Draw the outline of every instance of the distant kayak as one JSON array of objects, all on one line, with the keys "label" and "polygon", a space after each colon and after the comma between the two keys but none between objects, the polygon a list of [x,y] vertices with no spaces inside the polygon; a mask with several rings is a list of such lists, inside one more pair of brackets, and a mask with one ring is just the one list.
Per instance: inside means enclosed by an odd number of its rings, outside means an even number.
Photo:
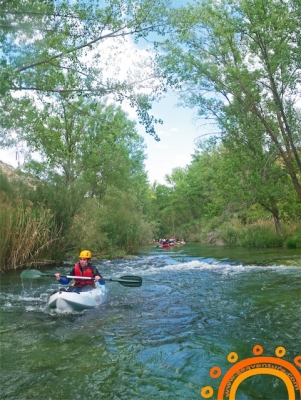
[{"label": "distant kayak", "polygon": [[63,290],[61,290],[53,294],[49,299],[48,306],[61,312],[82,311],[80,310],[95,308],[104,303],[106,299],[107,295],[107,289],[105,284],[100,284],[97,282],[95,282],[95,287],[88,291],[74,292],[70,292]]},{"label": "distant kayak", "polygon": [[172,242],[168,243],[163,243],[161,244],[161,248],[167,248],[175,246],[176,243],[175,242]]}]

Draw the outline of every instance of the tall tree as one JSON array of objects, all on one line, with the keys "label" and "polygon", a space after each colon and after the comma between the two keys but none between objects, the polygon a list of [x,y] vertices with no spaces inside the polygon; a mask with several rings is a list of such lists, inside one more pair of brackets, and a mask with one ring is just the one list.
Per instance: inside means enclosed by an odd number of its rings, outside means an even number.
[{"label": "tall tree", "polygon": [[152,209],[151,213],[154,220],[157,224],[157,235],[162,238],[174,233],[173,231],[174,227],[175,219],[175,213],[173,209],[172,200],[172,188],[166,186],[158,183],[154,182],[151,188]]},{"label": "tall tree", "polygon": [[[36,117],[29,127],[23,130],[19,138],[26,142],[30,153],[39,153],[44,166],[38,172],[38,176],[42,176],[46,181],[50,181],[53,174],[61,176],[65,188],[69,188],[77,179],[85,180],[89,191],[101,198],[107,184],[116,184],[121,188],[128,183],[129,179],[136,178],[143,170],[143,164],[145,157],[143,140],[136,132],[135,125],[120,108],[112,105],[106,106],[83,99],[75,101],[65,99],[57,102],[48,104]],[[32,166],[37,167],[38,163],[28,161],[26,166],[29,171]]]},{"label": "tall tree", "polygon": [[277,152],[279,161],[283,160],[285,169],[290,178],[295,191],[301,201],[300,120],[300,105],[301,57],[300,45],[301,31],[300,19],[301,11],[301,4],[299,0],[286,1],[276,0],[265,2],[258,0],[206,0],[200,3],[193,3],[186,7],[173,12],[170,20],[175,30],[175,34],[162,45],[166,53],[159,57],[164,76],[173,87],[182,90],[184,104],[198,108],[200,116],[214,117],[221,129],[222,136],[227,137],[230,119],[235,120],[240,129],[242,142],[246,133],[240,121],[251,114],[260,126],[260,131],[265,145]]},{"label": "tall tree", "polygon": [[137,192],[146,189],[146,174],[144,170],[144,147],[143,140],[136,132],[135,125],[120,108],[112,105],[104,106],[85,99],[74,101],[49,103],[27,129],[23,131],[21,137],[27,144],[30,153],[39,154],[41,161],[30,160],[22,167],[38,178],[41,183],[32,195],[32,199],[45,203],[56,213],[58,225],[67,230],[85,197],[93,197],[99,200],[103,199],[108,187],[118,187],[122,192],[131,186]]}]

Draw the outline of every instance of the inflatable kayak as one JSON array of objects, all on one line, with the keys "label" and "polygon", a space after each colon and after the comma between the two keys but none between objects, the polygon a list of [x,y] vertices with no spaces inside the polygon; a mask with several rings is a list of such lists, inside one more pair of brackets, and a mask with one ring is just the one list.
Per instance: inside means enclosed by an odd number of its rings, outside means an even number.
[{"label": "inflatable kayak", "polygon": [[81,311],[81,310],[94,308],[100,305],[105,302],[107,295],[107,290],[106,285],[95,282],[95,287],[90,290],[78,292],[69,292],[62,289],[50,296],[48,304],[49,308],[54,308],[58,310],[64,312],[69,311]]},{"label": "inflatable kayak", "polygon": [[[142,285],[142,277],[131,275],[126,275],[119,278],[108,278],[99,280],[94,282],[94,287],[89,285],[85,286],[83,291],[79,292],[66,291],[66,290],[62,288],[50,296],[48,304],[49,308],[54,308],[60,311],[78,311],[91,308],[94,308],[102,304],[106,300],[107,294],[106,282],[117,282],[126,287],[137,288]],[[36,279],[44,276],[49,277],[54,277],[57,275],[43,273],[38,270],[24,270],[20,275],[21,279]],[[62,277],[72,279],[94,280],[94,278],[81,277],[68,275],[66,276],[60,276]]]}]

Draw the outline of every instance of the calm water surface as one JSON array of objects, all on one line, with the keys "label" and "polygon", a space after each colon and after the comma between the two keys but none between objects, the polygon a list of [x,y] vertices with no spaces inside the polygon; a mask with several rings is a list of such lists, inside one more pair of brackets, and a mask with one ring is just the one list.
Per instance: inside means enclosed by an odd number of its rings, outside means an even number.
[{"label": "calm water surface", "polygon": [[[39,399],[44,400],[75,399],[202,399],[206,387],[207,398],[217,399],[218,389],[224,375],[235,362],[228,362],[228,355],[233,352],[237,355],[237,362],[254,356],[253,349],[256,344],[262,346],[262,355],[275,357],[281,345],[286,351],[281,357],[296,367],[300,375],[301,367],[293,362],[301,353],[301,251],[278,250],[252,251],[188,244],[180,247],[164,250],[149,246],[141,248],[137,257],[129,260],[100,261],[96,264],[105,277],[117,277],[127,274],[143,276],[142,288],[127,288],[110,281],[107,302],[98,309],[68,314],[59,314],[47,307],[48,296],[59,286],[54,279],[45,277],[32,281],[20,281],[20,271],[1,274],[0,314],[1,318],[1,350],[0,399]],[[257,374],[242,381],[236,391],[236,399],[263,399],[280,400],[289,398],[286,384],[278,376]],[[214,366],[221,368],[221,375],[211,378],[209,371]],[[69,273],[71,264],[56,269],[63,274]],[[43,268],[42,273],[54,273],[52,268]],[[300,398],[299,391],[295,389],[296,398]]]}]

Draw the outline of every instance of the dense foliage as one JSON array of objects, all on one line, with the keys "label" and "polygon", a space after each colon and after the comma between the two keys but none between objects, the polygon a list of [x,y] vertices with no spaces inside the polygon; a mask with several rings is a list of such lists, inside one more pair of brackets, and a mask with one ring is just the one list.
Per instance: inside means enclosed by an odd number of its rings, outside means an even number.
[{"label": "dense foliage", "polygon": [[[286,236],[281,221],[287,224],[295,223],[300,226],[288,229],[300,244],[301,164],[300,160],[301,130],[300,91],[301,75],[300,26],[301,6],[299,1],[286,1],[274,0],[267,2],[252,0],[205,0],[200,2],[193,2],[184,7],[171,11],[169,21],[174,30],[166,41],[159,43],[161,51],[158,55],[158,69],[171,87],[180,94],[183,105],[196,108],[200,118],[206,118],[219,134],[213,134],[204,149],[201,136],[192,164],[184,171],[175,170],[168,179],[172,185],[170,201],[163,200],[173,205],[174,221],[185,219],[191,237],[210,229],[222,230],[222,224],[229,218],[231,222],[230,231],[238,237],[230,241],[220,233],[226,243],[239,244],[245,242],[242,236],[239,240],[238,233],[245,235],[244,225],[256,221],[260,223],[271,218],[275,227],[274,240],[266,245],[283,245]],[[255,245],[265,245],[264,233]],[[234,225],[235,217],[242,225]],[[197,234],[192,235],[193,228]]]},{"label": "dense foliage", "polygon": [[191,241],[197,241],[227,245],[251,247],[301,247],[301,226],[300,222],[301,204],[291,185],[290,181],[282,166],[275,162],[270,166],[266,164],[260,164],[252,158],[252,154],[230,152],[225,146],[205,142],[200,144],[193,157],[192,163],[183,169],[177,167],[171,174],[166,177],[171,186],[153,185],[152,203],[161,227],[160,236],[167,234],[179,238],[183,237]]},{"label": "dense foliage", "polygon": [[[153,224],[145,214],[148,207],[149,190],[144,165],[145,157],[143,139],[137,133],[135,125],[118,105],[125,101],[136,110],[138,121],[145,126],[146,132],[156,137],[154,126],[157,121],[149,112],[151,108],[150,101],[157,87],[149,70],[147,57],[139,71],[131,64],[132,75],[120,73],[120,58],[130,42],[144,40],[152,31],[162,35],[166,28],[165,21],[168,2],[160,0],[154,4],[148,0],[112,0],[108,2],[64,1],[60,2],[12,0],[0,3],[1,37],[0,119],[1,123],[0,142],[2,148],[14,146],[24,149],[25,162],[21,170],[29,174],[35,183],[21,188],[13,183],[1,186],[1,202],[8,216],[15,207],[28,210],[27,217],[33,222],[33,214],[40,223],[44,209],[48,214],[49,223],[58,234],[56,251],[51,247],[46,258],[61,259],[66,252],[73,252],[88,246],[94,254],[114,254],[134,251],[145,234],[152,235]],[[8,240],[9,229],[14,226],[10,219],[3,218],[1,229],[2,241],[8,249],[7,256],[2,258],[4,267],[15,267],[37,261],[37,257],[31,258],[32,251],[21,246],[23,255],[10,262],[12,252],[17,245]],[[12,190],[17,203],[7,198],[7,193]],[[27,240],[34,242],[36,237],[33,232]]]},{"label": "dense foliage", "polygon": [[[52,101],[50,97],[54,94],[66,101],[65,96],[86,96],[100,99],[107,95],[118,101],[128,100],[136,110],[140,122],[144,124],[147,132],[155,136],[154,123],[159,121],[149,114],[152,91],[156,91],[155,81],[149,73],[146,58],[144,68],[140,68],[139,76],[135,76],[135,64],[131,66],[131,76],[121,75],[118,55],[123,53],[129,39],[136,41],[146,39],[149,33],[164,34],[166,27],[166,16],[169,0],[159,0],[154,3],[148,0],[137,0],[83,1],[12,0],[0,2],[1,40],[0,67],[0,92],[2,96],[0,113],[1,125],[8,130],[12,129],[17,130],[22,122],[20,116],[20,107],[23,114],[30,111],[30,94],[35,94],[43,103]],[[145,88],[151,89],[146,96]]]},{"label": "dense foliage", "polygon": [[[1,176],[1,249],[2,269],[34,264],[46,260],[61,260],[68,252],[73,253],[84,247],[101,256],[135,253],[139,244],[150,241],[154,237],[174,236],[191,240],[242,246],[301,246],[300,217],[301,213],[300,104],[301,71],[300,28],[301,10],[300,1],[222,0],[205,0],[171,8],[168,0],[152,1],[148,0],[68,1],[53,1],[13,0],[0,2],[1,38],[0,67],[0,144],[3,149],[13,146],[24,149],[25,162],[22,166],[22,178],[12,182]],[[182,105],[195,108],[200,118],[206,118],[218,132],[205,141],[201,136],[197,142],[192,162],[185,169],[175,168],[166,178],[168,185],[154,183],[150,188],[144,168],[145,152],[143,140],[122,107],[125,101],[135,109],[139,121],[156,140],[155,124],[160,121],[150,115],[151,101],[169,89],[179,94]],[[119,58],[127,52],[130,59],[133,46],[151,35],[154,41],[153,56],[140,58],[138,70],[132,63],[130,74],[124,72]]]}]

